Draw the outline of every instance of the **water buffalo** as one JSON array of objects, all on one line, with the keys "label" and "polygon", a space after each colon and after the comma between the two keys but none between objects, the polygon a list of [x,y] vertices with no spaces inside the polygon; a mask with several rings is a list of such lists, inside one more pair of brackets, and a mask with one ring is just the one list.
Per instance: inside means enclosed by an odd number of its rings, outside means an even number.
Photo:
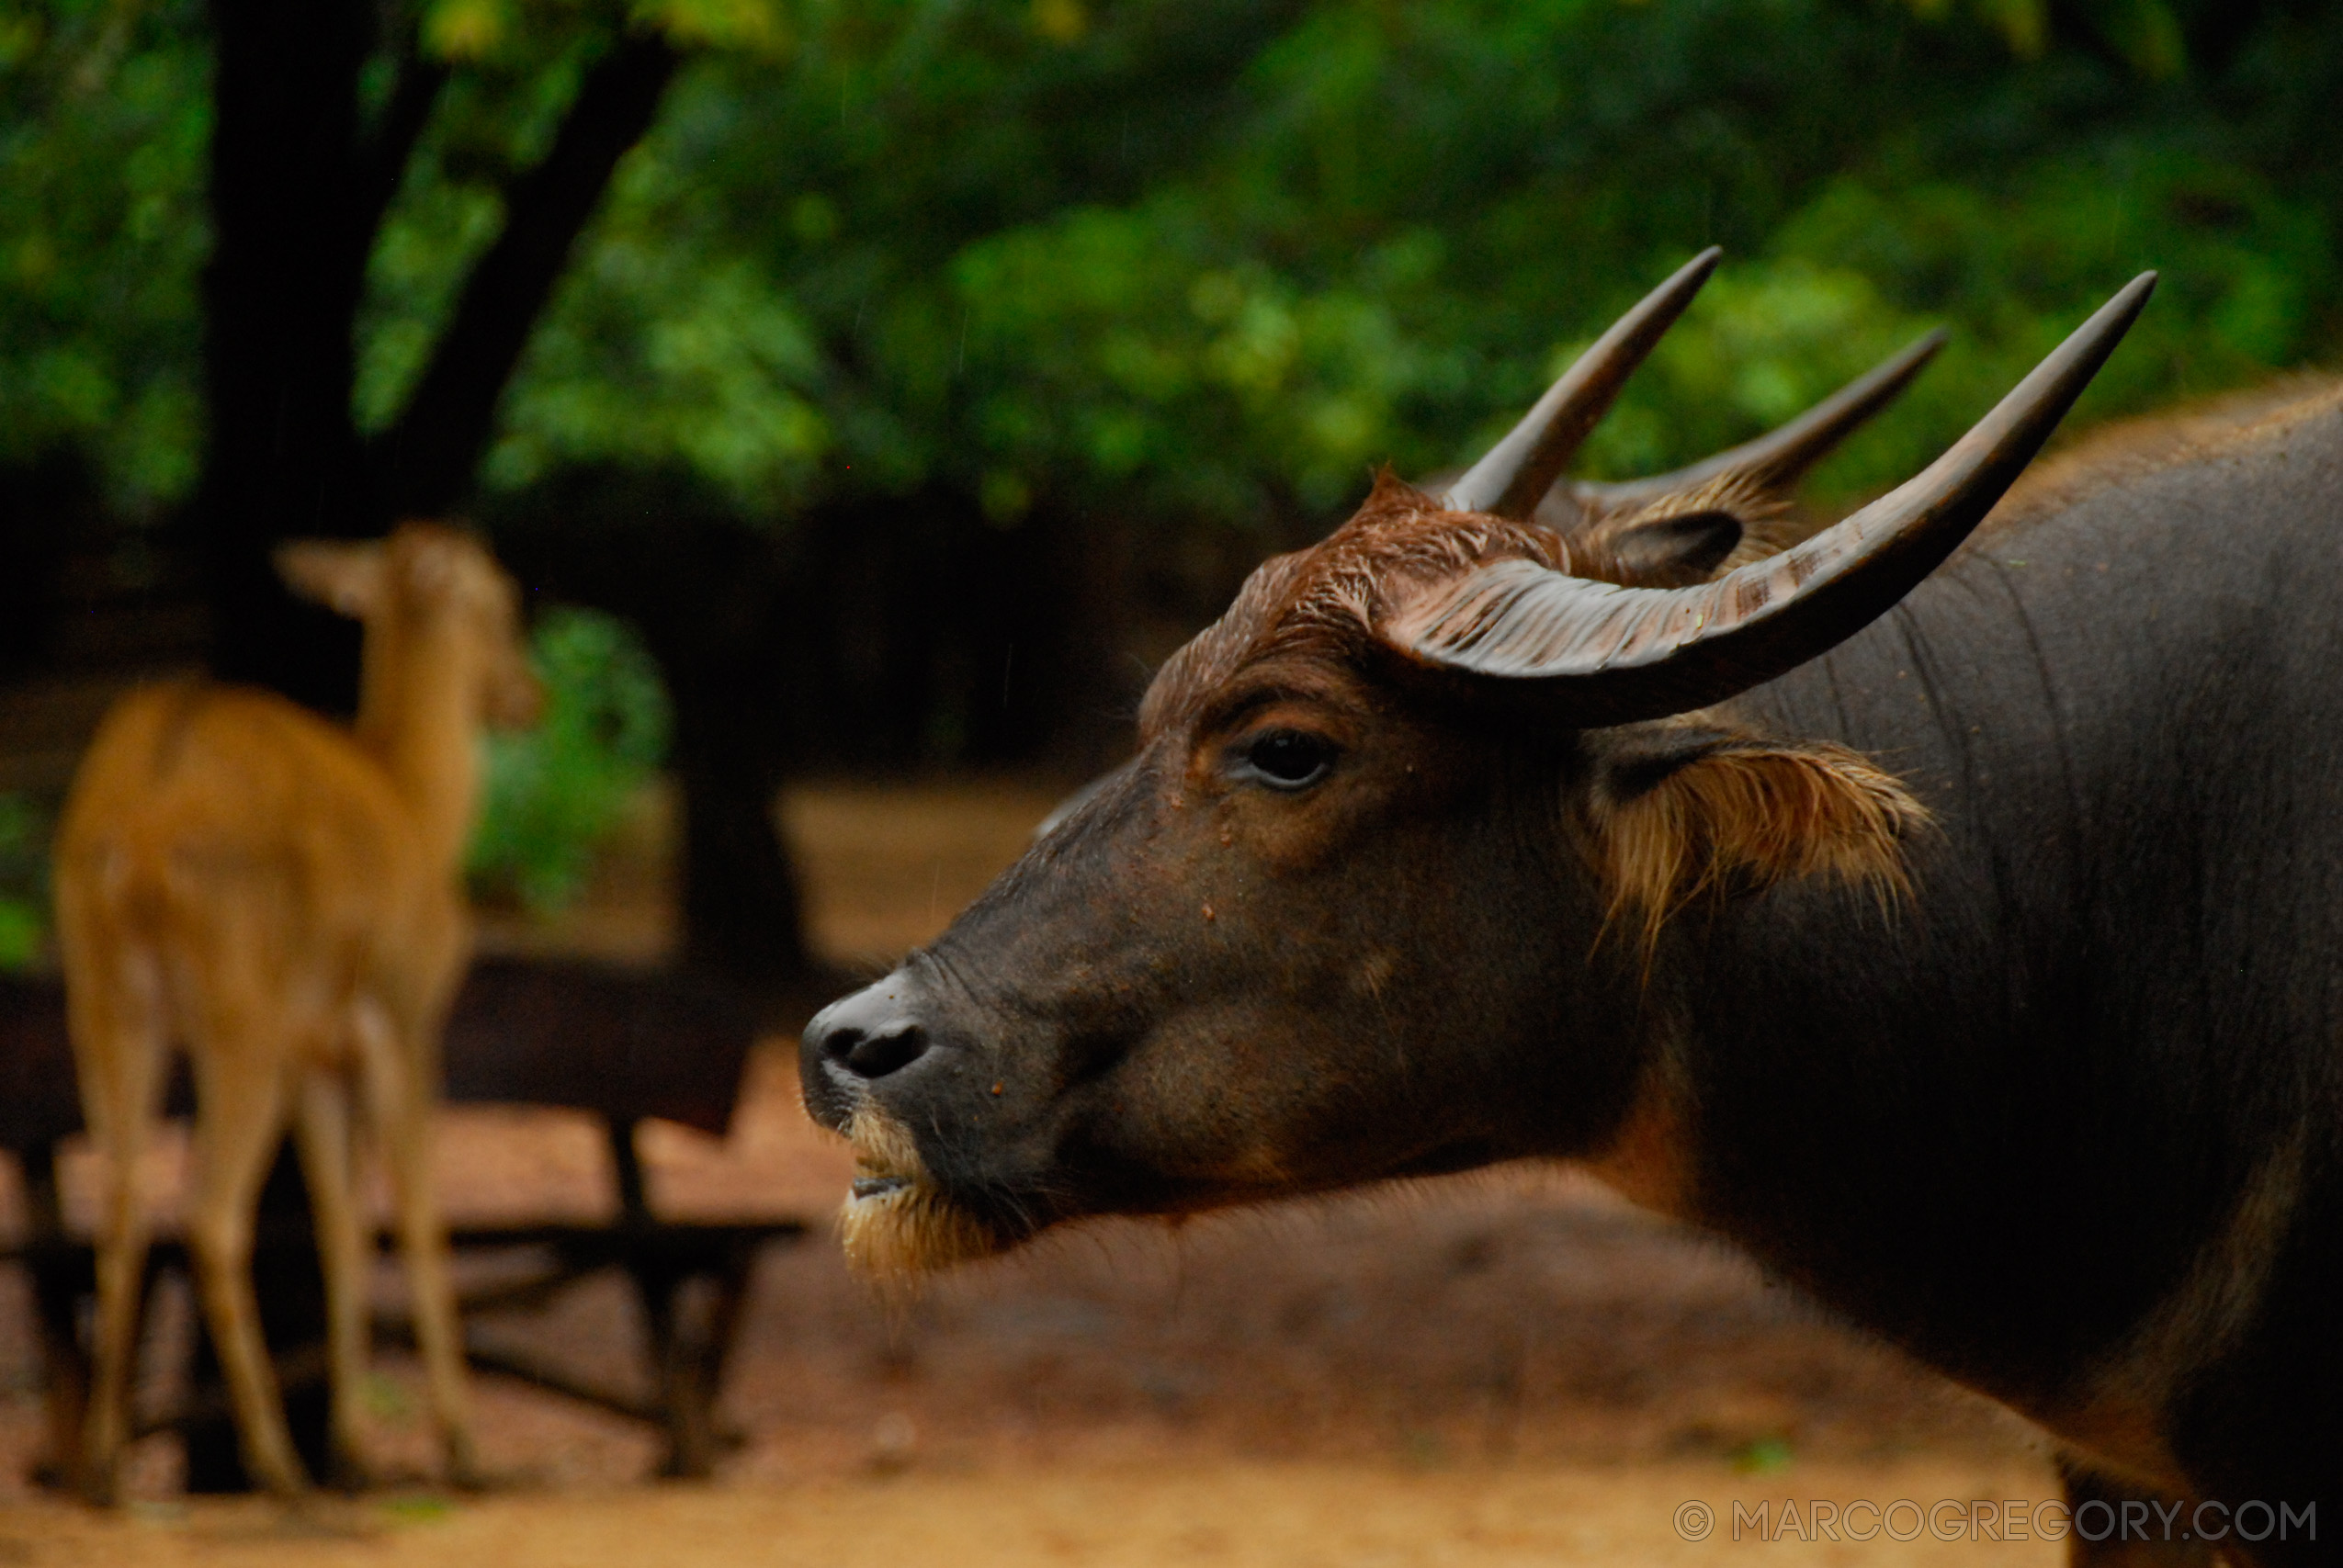
[{"label": "water buffalo", "polygon": [[1777,553],[1712,573],[1749,489],[1728,466],[1630,501],[1578,491],[1558,528],[1531,521],[1579,437],[1705,270],[1703,257],[1613,330],[1492,453],[1437,498],[1388,479],[1320,546],[1270,561],[1152,682],[1135,755],[924,951],[818,1018],[802,1043],[807,1104],[857,1149],[845,1241],[865,1267],[900,1271],[989,1253],[1084,1214],[1177,1213],[1529,1156],[1579,1160],[1645,1204],[1729,1238],[1832,1310],[2037,1420],[2096,1473],[2189,1503],[2176,1529],[2286,1517],[2247,1556],[2306,1561],[2343,1451],[2334,1312],[2343,1296],[2343,398],[2319,397],[2214,433],[2137,437],[2111,460],[2036,485],[1960,551],[2145,304],[2152,276],[2124,288],[1933,467],[1851,518]]}]

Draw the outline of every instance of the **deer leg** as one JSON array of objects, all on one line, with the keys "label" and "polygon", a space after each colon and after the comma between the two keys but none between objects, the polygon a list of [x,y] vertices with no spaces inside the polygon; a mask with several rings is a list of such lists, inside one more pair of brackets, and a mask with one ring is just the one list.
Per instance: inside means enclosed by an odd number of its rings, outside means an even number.
[{"label": "deer leg", "polygon": [[295,1120],[295,1132],[318,1237],[326,1298],[333,1455],[336,1483],[354,1487],[363,1484],[365,1441],[362,1387],[367,1356],[367,1259],[361,1218],[354,1188],[348,1083],[342,1076],[324,1069],[312,1069],[302,1076]]},{"label": "deer leg", "polygon": [[155,987],[139,987],[134,975],[91,971],[95,965],[77,962],[69,992],[69,1018],[86,1123],[100,1156],[104,1190],[96,1242],[96,1310],[93,1338],[96,1373],[76,1464],[80,1487],[94,1502],[109,1503],[114,1495],[121,1450],[127,1441],[150,1231],[140,1189],[141,1164],[154,1119],[166,1041]]},{"label": "deer leg", "polygon": [[450,1480],[458,1485],[476,1485],[481,1479],[471,1438],[469,1388],[461,1331],[447,1260],[447,1245],[432,1169],[432,1096],[417,1082],[409,1063],[414,1059],[384,1016],[362,1009],[357,1025],[373,1119],[390,1175],[396,1224],[413,1299],[418,1343],[424,1363],[429,1396]]},{"label": "deer leg", "polygon": [[282,1129],[286,1083],[279,1052],[223,1060],[209,1052],[198,1052],[198,1176],[187,1231],[200,1294],[231,1398],[247,1471],[269,1491],[289,1498],[305,1493],[308,1483],[286,1426],[277,1381],[264,1344],[251,1274],[255,1212],[259,1188],[277,1148]]}]

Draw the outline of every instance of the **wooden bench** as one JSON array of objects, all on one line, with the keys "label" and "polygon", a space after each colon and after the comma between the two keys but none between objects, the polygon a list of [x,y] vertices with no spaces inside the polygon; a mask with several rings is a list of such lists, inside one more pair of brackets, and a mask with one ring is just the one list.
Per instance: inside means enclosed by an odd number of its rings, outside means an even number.
[{"label": "wooden bench", "polygon": [[[635,1138],[640,1122],[656,1116],[720,1136],[729,1129],[758,1019],[745,998],[723,982],[687,973],[635,970],[583,961],[486,959],[475,965],[458,1001],[446,1038],[447,1101],[563,1107],[596,1114],[606,1127],[616,1176],[615,1211],[606,1222],[454,1225],[449,1236],[458,1258],[492,1253],[518,1265],[462,1297],[471,1364],[651,1425],[665,1433],[662,1475],[707,1476],[728,1440],[714,1414],[757,1250],[804,1235],[803,1218],[781,1214],[748,1222],[698,1223],[658,1215],[651,1201]],[[66,1229],[57,1179],[57,1145],[83,1124],[60,986],[54,980],[0,978],[0,1146],[17,1155],[24,1171],[28,1228],[22,1243],[0,1250],[29,1271],[41,1341],[54,1452],[71,1451],[89,1378],[84,1327],[95,1281],[92,1246]],[[631,1280],[645,1316],[648,1396],[595,1383],[546,1357],[488,1348],[469,1333],[476,1315],[540,1305],[577,1282],[615,1268]],[[279,1373],[289,1397],[323,1383],[322,1345],[279,1354]],[[311,1247],[305,1222],[265,1213],[255,1238],[256,1268],[271,1250]],[[142,1433],[225,1421],[216,1392],[138,1425]],[[187,1268],[182,1240],[159,1233],[149,1270]],[[184,1115],[190,1107],[183,1066],[170,1089],[165,1110]],[[379,1318],[376,1337],[395,1343],[411,1338],[403,1319]]]}]

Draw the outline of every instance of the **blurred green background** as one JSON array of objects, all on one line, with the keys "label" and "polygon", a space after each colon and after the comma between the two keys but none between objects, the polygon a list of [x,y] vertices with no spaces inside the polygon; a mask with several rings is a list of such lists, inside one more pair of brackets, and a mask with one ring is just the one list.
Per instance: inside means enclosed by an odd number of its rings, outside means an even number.
[{"label": "blurred green background", "polygon": [[672,718],[655,665],[622,622],[591,610],[560,607],[540,616],[532,637],[534,660],[546,697],[538,724],[526,732],[488,735],[484,797],[466,870],[476,895],[540,911],[557,911],[575,900],[590,873],[593,852],[617,825],[633,797],[665,759]]},{"label": "blurred green background", "polygon": [[[1469,459],[1611,316],[1703,244],[1725,245],[1727,264],[1590,445],[1583,471],[1616,477],[1689,460],[1779,421],[1934,324],[1952,344],[1907,400],[1811,481],[1822,506],[1889,484],[1933,455],[2094,305],[2142,266],[2165,272],[2157,301],[2087,399],[2078,423],[2213,394],[2343,349],[2343,12],[2301,0],[385,0],[353,78],[360,128],[379,140],[418,79],[433,88],[373,230],[349,326],[348,420],[363,442],[398,426],[530,168],[549,157],[597,62],[648,37],[675,58],[646,131],[617,158],[521,348],[460,494],[534,586],[632,619],[548,621],[539,653],[574,693],[534,752],[505,752],[477,874],[533,900],[572,888],[614,777],[652,764],[669,727],[651,667],[665,671],[681,767],[734,771],[751,795],[794,770],[1099,758],[1150,661],[1218,606],[1245,567],[1340,520],[1380,462],[1411,474]],[[238,0],[0,0],[0,516],[20,561],[70,513],[119,582],[153,581],[205,522],[208,363],[238,344],[205,310],[218,30]],[[693,749],[752,692],[765,740]],[[0,631],[10,670],[53,667],[62,643]]]},{"label": "blurred green background", "polygon": [[[578,461],[685,468],[774,523],[831,498],[953,485],[1006,526],[1047,497],[1117,506],[1167,527],[1254,527],[1285,513],[1334,520],[1380,460],[1415,470],[1465,458],[1608,316],[1702,243],[1725,244],[1729,265],[1596,444],[1591,468],[1621,473],[1688,457],[1778,419],[1933,322],[1954,327],[1952,348],[1885,433],[1822,477],[1825,492],[1855,491],[1899,474],[2135,267],[2166,268],[2166,291],[2093,400],[2097,416],[2213,389],[2334,351],[2338,325],[2334,243],[2343,207],[2343,25],[2326,6],[2170,0],[1530,0],[1516,4],[1061,0],[831,5],[733,0],[735,32],[687,60],[646,140],[627,158],[504,400],[483,484],[510,491]],[[62,443],[89,453],[115,505],[164,509],[188,498],[203,434],[196,287],[207,252],[208,25],[190,0],[6,0],[0,37],[0,459],[27,463]],[[585,0],[442,0],[421,16],[424,42],[458,66],[373,254],[357,334],[359,423],[386,421],[416,375],[466,266],[499,228],[498,176],[543,140],[594,39]]]}]

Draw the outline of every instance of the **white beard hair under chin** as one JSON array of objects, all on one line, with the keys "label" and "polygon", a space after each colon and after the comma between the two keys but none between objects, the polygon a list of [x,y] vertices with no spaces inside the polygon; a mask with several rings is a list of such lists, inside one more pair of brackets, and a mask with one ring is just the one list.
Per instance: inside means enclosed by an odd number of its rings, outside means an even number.
[{"label": "white beard hair under chin", "polygon": [[855,1271],[884,1286],[910,1285],[924,1274],[1000,1251],[1000,1244],[986,1226],[955,1204],[929,1180],[914,1141],[899,1122],[867,1108],[855,1113],[848,1131],[860,1173],[896,1179],[900,1184],[869,1197],[849,1196],[839,1214],[842,1247]]}]

